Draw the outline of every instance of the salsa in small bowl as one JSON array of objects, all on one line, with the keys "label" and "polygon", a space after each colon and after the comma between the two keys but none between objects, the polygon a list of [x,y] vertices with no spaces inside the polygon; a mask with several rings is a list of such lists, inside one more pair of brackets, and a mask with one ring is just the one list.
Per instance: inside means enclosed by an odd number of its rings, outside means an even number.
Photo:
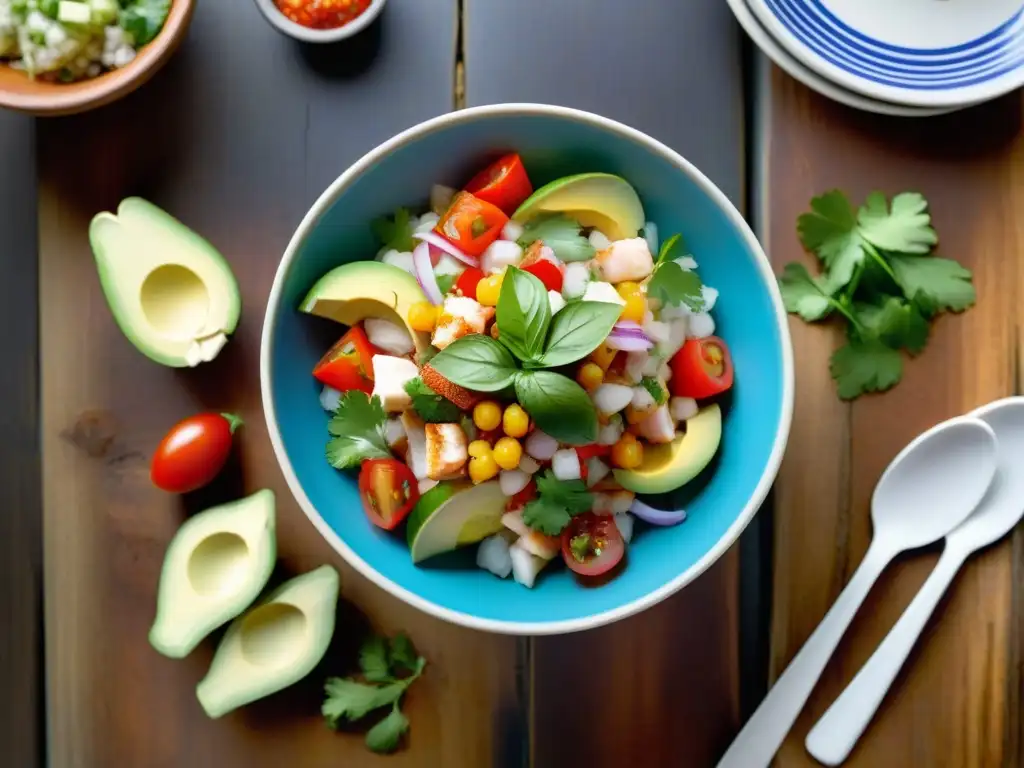
[{"label": "salsa in small bowl", "polygon": [[256,0],[256,4],[268,22],[281,32],[300,41],[310,43],[332,43],[354,36],[373,22],[383,8],[386,0]]}]

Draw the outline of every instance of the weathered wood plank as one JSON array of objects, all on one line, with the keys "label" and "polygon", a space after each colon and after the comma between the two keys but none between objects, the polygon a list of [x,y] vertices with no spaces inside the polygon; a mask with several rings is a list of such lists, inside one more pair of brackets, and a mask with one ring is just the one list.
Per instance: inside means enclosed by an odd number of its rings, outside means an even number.
[{"label": "weathered wood plank", "polygon": [[[740,206],[743,201],[743,99],[739,36],[726,6],[713,0],[646,4],[642,13],[626,13],[616,0],[592,0],[585,5],[537,0],[510,3],[499,0],[467,0],[464,20],[467,105],[519,101],[552,103],[586,109],[630,124],[669,144],[707,173]],[[603,629],[567,637],[537,639],[532,644],[531,747],[533,765],[707,765],[725,749],[738,717],[737,560],[735,547],[721,561],[680,594],[648,612]]]},{"label": "weathered wood plank", "polygon": [[[107,110],[40,126],[41,226],[42,380],[48,671],[52,764],[70,768],[118,766],[323,766],[376,764],[357,734],[333,735],[319,716],[323,676],[344,672],[363,630],[358,611],[387,631],[406,629],[432,664],[406,702],[412,729],[409,749],[388,764],[476,768],[505,761],[517,741],[514,640],[466,631],[429,618],[387,595],[341,563],[295,505],[276,466],[263,421],[259,397],[258,352],[264,307],[278,260],[294,228],[315,198],[354,159],[395,132],[453,107],[456,1],[391,0],[378,23],[364,37],[331,49],[304,51],[272,30],[251,5],[201,3],[188,40],[169,66],[141,91]],[[146,643],[163,549],[186,512],[178,499],[154,490],[148,480],[148,457],[162,433],[175,421],[203,407],[240,412],[245,419],[235,465],[195,504],[220,502],[265,485],[278,491],[281,571],[295,572],[329,561],[341,567],[345,602],[336,649],[306,682],[215,723],[206,719],[195,700],[193,686],[205,672],[213,650],[209,641],[183,662],[160,658]],[[217,361],[197,370],[171,371],[146,361],[118,332],[102,297],[86,238],[88,218],[128,194],[144,194],[219,246],[236,270],[243,294],[243,318],[237,333]]]},{"label": "weathered wood plank", "polygon": [[0,739],[7,747],[9,764],[33,768],[43,763],[43,701],[42,692],[41,513],[38,420],[38,278],[33,121],[28,117],[0,111],[0,158],[4,158],[0,184],[0,321],[4,328],[4,365],[0,375],[0,398],[4,403],[4,416],[0,424],[0,509],[0,624],[0,691],[3,698]]},{"label": "weathered wood plank", "polygon": [[[911,438],[932,424],[1014,391],[1019,323],[1020,250],[1024,242],[1019,226],[1021,141],[1020,95],[951,116],[920,121],[885,118],[856,113],[813,94],[776,70],[771,77],[767,186],[770,255],[777,267],[801,255],[794,222],[814,195],[839,186],[858,201],[875,188],[890,194],[916,188],[930,199],[942,251],[973,269],[980,303],[967,314],[939,319],[926,352],[906,366],[903,383],[888,393],[841,405],[828,374],[828,358],[839,339],[838,330],[815,328],[791,319],[796,356],[798,399],[788,451],[776,486],[772,666],[777,676],[817,624],[860,561],[870,539],[869,497],[884,467]],[[1011,636],[1019,644],[1019,620],[1011,610],[1011,547],[1008,541],[974,558],[963,571],[848,765],[878,768],[915,765],[983,768],[1013,763],[1007,731],[1019,728],[1019,696],[1008,695],[1020,683],[1019,670],[1009,668]],[[934,552],[902,557],[875,588],[778,756],[779,766],[816,766],[802,745],[808,730],[856,672],[907,605],[935,562]]]}]

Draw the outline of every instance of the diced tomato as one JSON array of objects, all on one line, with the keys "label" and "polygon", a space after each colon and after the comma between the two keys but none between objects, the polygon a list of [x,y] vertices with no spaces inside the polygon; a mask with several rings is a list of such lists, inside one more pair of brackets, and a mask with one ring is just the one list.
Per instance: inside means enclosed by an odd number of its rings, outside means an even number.
[{"label": "diced tomato", "polygon": [[314,368],[313,375],[320,382],[340,391],[358,390],[371,394],[374,384],[372,357],[378,352],[370,343],[361,326],[353,326],[321,359]]},{"label": "diced tomato", "polygon": [[734,371],[730,353],[724,341],[715,336],[702,339],[689,339],[670,361],[672,376],[669,382],[669,386],[674,396],[698,399],[708,398],[726,391],[733,385]]},{"label": "diced tomato", "polygon": [[500,158],[475,176],[465,185],[464,189],[479,198],[497,207],[510,216],[532,193],[533,188],[519,154],[511,153]]},{"label": "diced tomato", "polygon": [[537,486],[535,480],[531,478],[526,487],[511,497],[506,504],[506,511],[514,511],[522,508],[529,502],[536,498],[537,494]]},{"label": "diced tomato", "polygon": [[611,570],[621,561],[625,551],[624,542],[612,516],[601,515],[589,512],[575,516],[562,533],[562,551],[563,559],[571,570],[583,576],[599,576]]},{"label": "diced tomato", "polygon": [[612,446],[599,444],[594,444],[576,447],[575,449],[581,464],[594,457],[598,457],[602,458],[610,455]]},{"label": "diced tomato", "polygon": [[392,459],[375,459],[364,462],[359,477],[359,488],[365,512],[373,524],[386,530],[392,530],[406,517],[415,505],[419,497],[418,483],[412,471],[405,463]]},{"label": "diced tomato", "polygon": [[547,290],[552,291],[561,292],[563,283],[563,273],[559,266],[545,259],[541,259],[527,266],[523,267],[524,271],[531,273],[541,280]]},{"label": "diced tomato", "polygon": [[462,295],[469,298],[476,299],[476,291],[478,283],[484,279],[485,275],[480,269],[473,267],[469,267],[461,273],[455,283],[455,288],[461,291]]},{"label": "diced tomato", "polygon": [[468,256],[479,257],[488,246],[498,238],[503,227],[508,221],[508,217],[497,207],[476,197],[469,192],[461,191],[456,194],[450,206],[435,228],[435,232],[444,237]]}]

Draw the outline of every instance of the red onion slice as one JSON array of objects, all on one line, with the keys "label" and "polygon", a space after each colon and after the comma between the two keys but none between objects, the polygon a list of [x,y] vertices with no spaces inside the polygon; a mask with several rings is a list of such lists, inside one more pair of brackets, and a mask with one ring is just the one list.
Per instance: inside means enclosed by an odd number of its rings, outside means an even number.
[{"label": "red onion slice", "polygon": [[683,509],[673,510],[661,510],[653,508],[636,498],[630,508],[630,512],[641,519],[653,525],[666,526],[674,525],[679,523],[686,519],[686,513]]},{"label": "red onion slice", "polygon": [[479,260],[464,253],[458,248],[445,238],[433,231],[433,229],[426,232],[414,233],[411,237],[424,241],[434,247],[450,255],[456,259],[470,266],[479,267]]},{"label": "red onion slice", "polygon": [[607,346],[613,349],[631,352],[648,350],[654,346],[654,342],[647,336],[639,325],[630,321],[621,321],[615,325],[606,340]]},{"label": "red onion slice", "polygon": [[430,248],[427,242],[422,242],[413,250],[413,263],[416,279],[423,292],[432,305],[437,306],[442,305],[443,297],[431,264],[430,253]]}]

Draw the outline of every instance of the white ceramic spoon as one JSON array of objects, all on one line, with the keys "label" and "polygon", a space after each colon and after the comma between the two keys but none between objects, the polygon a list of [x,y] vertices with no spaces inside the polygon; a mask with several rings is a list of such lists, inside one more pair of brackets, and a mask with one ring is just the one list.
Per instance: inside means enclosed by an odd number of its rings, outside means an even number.
[{"label": "white ceramic spoon", "polygon": [[979,503],[994,478],[997,461],[997,442],[993,430],[983,421],[970,417],[960,417],[941,423],[919,436],[899,453],[882,475],[872,497],[873,539],[861,563],[835,603],[758,707],[718,764],[718,768],[750,768],[767,767],[805,703],[842,636],[878,576],[898,553],[937,541],[962,522]]},{"label": "white ceramic spoon", "polygon": [[998,440],[999,461],[995,480],[979,506],[964,522],[947,535],[943,552],[933,571],[904,613],[860,671],[808,734],[804,745],[818,761],[830,766],[838,765],[845,760],[867,727],[942,596],[967,558],[976,551],[997,541],[1011,531],[1024,514],[1024,397],[1013,397],[994,402],[971,413],[991,426]]}]

